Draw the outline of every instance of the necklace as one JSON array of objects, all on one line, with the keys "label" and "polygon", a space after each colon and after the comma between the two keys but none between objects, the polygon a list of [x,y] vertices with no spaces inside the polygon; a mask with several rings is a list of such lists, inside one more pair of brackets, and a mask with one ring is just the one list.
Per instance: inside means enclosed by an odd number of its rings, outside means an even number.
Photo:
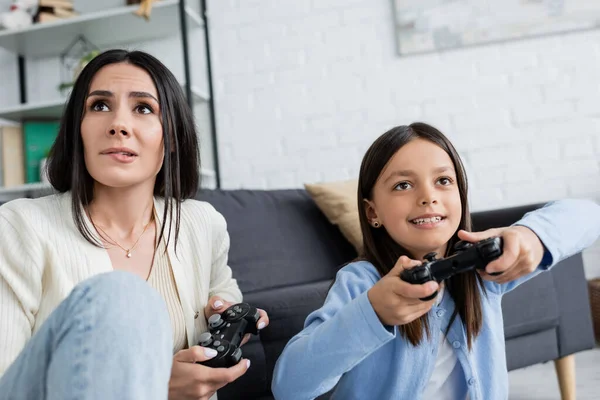
[{"label": "necklace", "polygon": [[143,235],[150,224],[153,220],[153,216],[152,216],[149,221],[144,227],[143,231],[135,242],[131,247],[127,249],[122,246],[102,229],[101,227],[94,224],[93,225],[102,231],[103,234],[126,253],[127,258],[131,258],[133,249],[134,249]]}]

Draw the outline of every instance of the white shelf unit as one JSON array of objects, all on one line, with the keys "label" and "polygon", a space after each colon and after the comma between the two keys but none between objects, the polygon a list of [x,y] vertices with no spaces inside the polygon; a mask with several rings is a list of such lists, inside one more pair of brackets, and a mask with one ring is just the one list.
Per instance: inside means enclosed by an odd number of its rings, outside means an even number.
[{"label": "white shelf unit", "polygon": [[[133,42],[149,40],[171,36],[180,22],[179,15],[179,0],[163,0],[154,3],[151,17],[149,22],[133,13],[138,9],[139,5],[124,6],[80,15],[72,18],[32,25],[24,29],[0,31],[0,47],[24,57],[44,57],[58,55],[63,51],[66,45],[79,35],[83,35],[88,38],[93,38],[93,43],[101,48],[111,47],[116,43],[123,43],[125,37],[127,42]],[[196,12],[189,7],[185,7],[187,23],[190,28],[203,26],[203,20]]]},{"label": "white shelf unit", "polygon": [[[27,28],[15,30],[0,30],[0,47],[18,56],[20,64],[29,58],[33,59],[60,55],[67,44],[80,34],[89,39],[100,49],[113,47],[119,44],[154,40],[172,36],[183,29],[182,22],[187,29],[206,28],[204,21],[198,12],[186,5],[182,7],[183,0],[162,0],[154,3],[149,22],[133,13],[139,8],[139,4],[112,8],[82,14],[76,17],[51,22],[34,24]],[[0,119],[19,123],[28,120],[60,119],[66,102],[67,98],[57,98],[52,100],[39,102],[24,102],[0,108]],[[14,187],[0,187],[0,199],[44,191],[51,191],[50,185],[42,183],[33,183]],[[190,105],[193,109],[211,103],[210,90],[205,90],[192,83],[190,87]],[[218,176],[214,169],[201,169],[203,186],[218,187]],[[180,85],[186,93],[186,80],[191,79],[190,68],[184,65],[185,77]],[[184,57],[189,48],[184,39]],[[180,17],[183,9],[185,18]],[[21,75],[24,68],[20,65]],[[217,155],[211,155],[216,161]]]}]

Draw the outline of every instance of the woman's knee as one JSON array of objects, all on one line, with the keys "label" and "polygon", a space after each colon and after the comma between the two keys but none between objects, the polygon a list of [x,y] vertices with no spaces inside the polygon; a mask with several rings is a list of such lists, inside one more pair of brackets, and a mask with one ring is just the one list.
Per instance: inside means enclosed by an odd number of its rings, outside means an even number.
[{"label": "woman's knee", "polygon": [[111,320],[113,324],[118,325],[123,324],[138,327],[153,326],[154,332],[162,330],[169,336],[171,327],[166,304],[162,297],[146,281],[130,272],[122,271],[112,271],[94,276],[82,282],[75,287],[72,293],[76,304],[80,305],[84,303],[96,311],[98,318]]}]

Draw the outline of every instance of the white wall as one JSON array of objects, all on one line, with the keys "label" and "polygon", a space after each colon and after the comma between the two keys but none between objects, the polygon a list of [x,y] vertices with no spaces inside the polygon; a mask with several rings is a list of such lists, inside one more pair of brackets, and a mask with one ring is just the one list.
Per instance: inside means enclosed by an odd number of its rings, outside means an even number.
[{"label": "white wall", "polygon": [[[232,1],[210,1],[220,153],[223,186],[227,188],[276,188],[299,187],[305,182],[334,180],[356,177],[362,156],[370,143],[390,127],[419,120],[434,124],[451,138],[466,163],[470,179],[472,209],[479,210],[571,197],[590,197],[600,201],[600,30],[534,39],[419,56],[401,57],[396,53],[391,0],[356,0]],[[585,252],[587,276],[600,276],[600,248],[600,244]]]}]

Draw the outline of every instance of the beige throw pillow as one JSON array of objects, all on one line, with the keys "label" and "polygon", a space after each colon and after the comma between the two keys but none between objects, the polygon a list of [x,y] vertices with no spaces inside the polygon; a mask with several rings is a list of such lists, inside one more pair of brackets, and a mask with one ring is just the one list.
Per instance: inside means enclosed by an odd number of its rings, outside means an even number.
[{"label": "beige throw pillow", "polygon": [[359,254],[362,249],[362,236],[358,214],[357,197],[358,180],[353,180],[336,182],[305,184],[304,187],[320,209],[331,223],[338,226],[343,236],[353,245]]}]

